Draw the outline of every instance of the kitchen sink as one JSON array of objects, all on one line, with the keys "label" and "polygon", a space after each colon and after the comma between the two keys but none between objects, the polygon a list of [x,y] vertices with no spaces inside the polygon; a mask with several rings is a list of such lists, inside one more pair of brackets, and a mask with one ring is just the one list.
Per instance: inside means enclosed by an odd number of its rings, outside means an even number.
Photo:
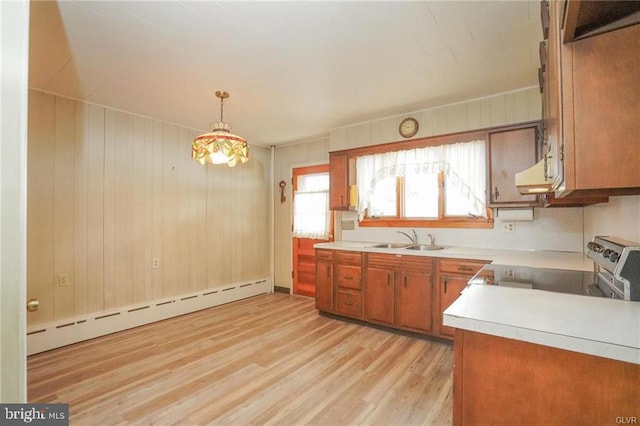
[{"label": "kitchen sink", "polygon": [[441,250],[445,248],[446,247],[435,245],[414,245],[410,246],[404,248],[408,250],[428,251],[432,251]]},{"label": "kitchen sink", "polygon": [[384,243],[382,244],[378,244],[371,247],[376,248],[382,248],[395,249],[408,248],[409,244],[399,243]]}]

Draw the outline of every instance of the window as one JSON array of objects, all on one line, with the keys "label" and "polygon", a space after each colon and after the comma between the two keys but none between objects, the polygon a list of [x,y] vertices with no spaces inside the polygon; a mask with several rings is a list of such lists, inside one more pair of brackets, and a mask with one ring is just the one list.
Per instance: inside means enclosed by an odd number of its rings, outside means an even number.
[{"label": "window", "polygon": [[330,232],[329,193],[329,173],[315,173],[302,175],[296,177],[296,190],[294,194],[293,209],[293,229],[294,237],[302,238],[323,239],[328,239]]},{"label": "window", "polygon": [[458,225],[472,227],[474,222],[479,227],[486,227],[490,213],[486,207],[485,192],[486,179],[485,142],[480,140],[471,142],[450,144],[392,152],[361,156],[356,158],[356,166],[359,203],[358,208],[361,224],[365,226],[399,226],[416,225],[444,227]]}]

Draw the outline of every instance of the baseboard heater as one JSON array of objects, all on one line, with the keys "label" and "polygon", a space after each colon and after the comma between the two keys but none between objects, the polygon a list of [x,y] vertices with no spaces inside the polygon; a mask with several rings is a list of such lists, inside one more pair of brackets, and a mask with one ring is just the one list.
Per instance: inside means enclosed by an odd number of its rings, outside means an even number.
[{"label": "baseboard heater", "polygon": [[67,319],[51,323],[29,327],[27,333],[27,354],[30,355],[131,328],[239,300],[272,291],[270,279],[266,278],[257,281],[236,283],[232,285],[217,287],[201,291],[120,308],[108,311],[103,311],[79,317]]}]

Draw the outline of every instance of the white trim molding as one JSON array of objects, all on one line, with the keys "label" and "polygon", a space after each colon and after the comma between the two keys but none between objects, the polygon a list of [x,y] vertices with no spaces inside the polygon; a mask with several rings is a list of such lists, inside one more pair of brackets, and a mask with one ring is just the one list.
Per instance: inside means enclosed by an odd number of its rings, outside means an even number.
[{"label": "white trim molding", "polygon": [[28,356],[34,354],[101,336],[189,313],[217,306],[261,294],[272,292],[272,283],[270,277],[253,281],[241,282],[230,285],[212,288],[201,291],[129,306],[79,317],[71,318],[46,324],[29,327],[27,331],[27,350]]}]

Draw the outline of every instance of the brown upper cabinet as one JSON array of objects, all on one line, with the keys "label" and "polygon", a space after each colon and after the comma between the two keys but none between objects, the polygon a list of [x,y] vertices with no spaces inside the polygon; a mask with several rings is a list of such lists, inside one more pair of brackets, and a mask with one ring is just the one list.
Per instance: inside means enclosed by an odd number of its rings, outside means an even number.
[{"label": "brown upper cabinet", "polygon": [[348,158],[348,154],[345,152],[335,152],[330,154],[330,189],[329,193],[330,197],[330,210],[349,210]]},{"label": "brown upper cabinet", "polygon": [[[555,198],[568,197],[572,198],[632,194],[640,194],[640,152],[636,139],[640,124],[640,79],[637,71],[640,67],[640,25],[632,25],[605,32],[590,33],[589,37],[567,43],[562,42],[574,40],[574,35],[568,36],[567,32],[575,32],[576,24],[581,19],[575,9],[592,2],[561,2],[555,0],[548,2],[549,20],[549,38],[547,42],[543,92],[543,115],[544,151],[552,165],[557,189]],[[592,19],[592,25],[597,26],[597,19]],[[595,10],[588,6],[586,11]]]},{"label": "brown upper cabinet", "polygon": [[573,0],[566,2],[565,21],[563,39],[565,43],[601,34],[640,23],[640,2],[636,1],[621,0]]},{"label": "brown upper cabinet", "polygon": [[640,24],[577,41],[568,46],[563,46],[563,66],[562,70],[564,127],[565,145],[564,153],[565,171],[564,191],[570,196],[596,194],[601,190],[610,195],[625,194],[640,194],[640,150],[637,139],[640,128],[640,73]]},{"label": "brown upper cabinet", "polygon": [[488,187],[488,207],[515,207],[540,206],[537,195],[521,195],[515,184],[515,173],[520,172],[536,164],[537,154],[538,124],[534,123],[523,127],[510,128],[489,133],[487,146],[489,170]]}]

